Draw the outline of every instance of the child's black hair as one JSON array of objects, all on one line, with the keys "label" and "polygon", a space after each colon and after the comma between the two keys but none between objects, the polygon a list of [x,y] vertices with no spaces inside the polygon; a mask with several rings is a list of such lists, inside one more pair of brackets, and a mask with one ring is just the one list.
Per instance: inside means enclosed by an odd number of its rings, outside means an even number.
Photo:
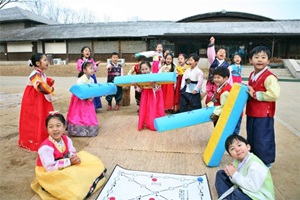
[{"label": "child's black hair", "polygon": [[91,62],[84,62],[81,67],[81,70],[78,75],[78,78],[82,76],[84,73],[84,71],[82,70],[86,69],[89,65],[93,65],[92,64]]},{"label": "child's black hair", "polygon": [[224,78],[227,77],[229,78],[230,74],[229,70],[227,69],[229,68],[223,67],[219,67],[217,68],[213,71],[213,75],[219,75]]},{"label": "child's black hair", "polygon": [[111,55],[111,57],[115,55],[119,56],[118,55],[118,53],[116,52],[112,52]]},{"label": "child's black hair", "polygon": [[193,58],[197,63],[199,61],[200,57],[200,56],[195,53],[193,53],[189,55],[188,58]]},{"label": "child's black hair", "polygon": [[66,125],[66,121],[64,117],[61,113],[55,112],[53,113],[51,113],[47,116],[46,121],[46,127],[47,127],[50,120],[50,119],[55,118],[56,118],[60,121],[61,121],[63,125]]},{"label": "child's black hair", "polygon": [[247,145],[249,144],[247,140],[243,137],[239,135],[232,134],[231,136],[230,134],[229,138],[228,136],[225,142],[225,147],[226,151],[230,154],[229,149],[230,146],[235,140],[238,141],[245,143]]},{"label": "child's black hair", "polygon": [[179,56],[183,56],[185,60],[186,58],[187,60],[187,55],[183,53],[179,53],[178,56],[179,58]]},{"label": "child's black hair", "polygon": [[250,52],[249,55],[248,55],[251,60],[254,54],[259,54],[257,53],[263,52],[267,54],[268,58],[269,61],[271,54],[271,53],[269,49],[265,46],[258,46],[254,47]]},{"label": "child's black hair", "polygon": [[37,53],[33,55],[32,56],[30,60],[31,62],[29,64],[30,67],[37,67],[36,62],[40,61],[41,59],[45,54],[41,53]]},{"label": "child's black hair", "polygon": [[147,57],[142,55],[138,57],[138,62],[145,61],[147,60]]},{"label": "child's black hair", "polygon": [[141,70],[141,66],[144,64],[146,64],[150,69],[151,71],[151,65],[149,61],[142,61],[139,66],[139,70]]}]

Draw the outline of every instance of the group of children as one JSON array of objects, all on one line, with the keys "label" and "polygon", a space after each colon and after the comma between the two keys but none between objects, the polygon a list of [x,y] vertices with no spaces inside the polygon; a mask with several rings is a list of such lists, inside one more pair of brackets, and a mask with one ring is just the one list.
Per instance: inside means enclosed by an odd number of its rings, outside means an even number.
[{"label": "group of children", "polygon": [[[246,118],[247,140],[238,135],[243,112],[234,133],[228,137],[225,143],[226,150],[235,161],[217,173],[215,186],[219,197],[229,199],[274,199],[274,191],[273,184],[269,169],[271,164],[275,161],[275,146],[274,125],[275,103],[278,98],[280,91],[277,77],[268,70],[270,52],[265,46],[257,46],[249,54],[249,62],[254,66],[254,71],[250,74],[248,82],[249,96],[245,112]],[[34,71],[30,74],[22,100],[19,131],[19,146],[32,151],[38,151],[38,158],[36,171],[37,179],[32,184],[32,188],[39,193],[39,188],[45,189],[42,183],[45,178],[39,178],[39,173],[47,171],[57,171],[73,165],[81,165],[82,157],[78,156],[70,138],[64,134],[65,129],[71,136],[96,136],[98,132],[98,122],[95,109],[102,107],[100,99],[94,98],[82,100],[72,95],[66,121],[60,113],[53,112],[54,108],[51,102],[51,95],[54,91],[54,80],[46,76],[44,72],[48,67],[47,55],[38,53],[32,56],[30,66],[34,66]],[[195,54],[188,55],[178,54],[178,65],[174,66],[172,53],[166,53],[163,59],[160,53],[152,64],[144,57],[140,57],[138,62],[129,73],[143,74],[173,72],[177,75],[177,83],[160,85],[152,81],[148,86],[139,86],[136,82],[131,83],[135,89],[135,95],[139,110],[138,130],[145,128],[155,130],[154,119],[165,115],[165,110],[172,110],[180,112],[202,108],[202,85],[204,81],[203,73],[198,66],[199,56]],[[216,52],[214,46],[215,40],[212,36],[208,48],[208,58],[211,64],[206,84],[206,105],[212,104],[216,106],[211,118],[216,125],[233,83],[241,83],[241,58],[238,54],[233,56],[234,63],[229,65],[226,60],[226,50],[221,48]],[[77,84],[94,84],[97,80],[95,76],[99,63],[94,61],[91,57],[91,51],[88,47],[84,47],[77,66],[79,72]],[[107,66],[108,75],[107,82],[113,82],[115,77],[123,75],[123,68],[118,62],[118,55],[115,51],[111,57],[111,61]],[[116,94],[105,97],[108,102],[107,111],[112,110],[112,101],[115,97],[116,104],[114,109],[119,110],[122,93],[122,88],[118,87]],[[94,158],[91,154],[91,160],[95,159],[93,167],[101,165],[101,161]],[[85,175],[89,178],[89,182],[98,177]],[[162,44],[157,47],[162,53]]]}]

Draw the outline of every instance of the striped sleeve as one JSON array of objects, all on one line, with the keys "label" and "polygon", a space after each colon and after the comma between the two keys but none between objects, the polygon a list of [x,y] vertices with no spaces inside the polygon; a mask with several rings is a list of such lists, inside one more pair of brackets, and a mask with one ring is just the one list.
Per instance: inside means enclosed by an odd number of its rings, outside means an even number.
[{"label": "striped sleeve", "polygon": [[53,93],[54,90],[53,87],[51,87],[45,82],[41,76],[41,74],[40,73],[36,73],[34,74],[30,77],[30,81],[31,81],[34,87],[37,91],[42,93],[45,94],[49,94]]}]

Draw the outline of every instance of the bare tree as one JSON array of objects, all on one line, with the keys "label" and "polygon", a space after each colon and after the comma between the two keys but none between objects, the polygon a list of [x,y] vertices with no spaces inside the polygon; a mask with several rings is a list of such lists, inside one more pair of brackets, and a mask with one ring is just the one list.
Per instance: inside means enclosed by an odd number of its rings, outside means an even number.
[{"label": "bare tree", "polygon": [[6,5],[10,3],[15,3],[22,4],[22,8],[24,9],[24,7],[29,10],[36,14],[47,18],[60,23],[89,23],[96,22],[97,18],[93,15],[91,11],[86,10],[79,12],[77,12],[68,8],[62,7],[60,7],[57,1],[53,0],[0,0],[0,9]]}]

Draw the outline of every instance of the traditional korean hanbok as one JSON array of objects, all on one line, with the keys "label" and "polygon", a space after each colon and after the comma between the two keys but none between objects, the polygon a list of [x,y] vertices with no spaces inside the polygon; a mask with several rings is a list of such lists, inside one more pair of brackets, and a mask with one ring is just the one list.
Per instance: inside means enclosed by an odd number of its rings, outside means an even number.
[{"label": "traditional korean hanbok", "polygon": [[45,73],[38,68],[34,69],[29,76],[25,90],[22,99],[20,116],[19,127],[19,139],[18,143],[20,147],[32,151],[37,151],[40,145],[48,136],[48,131],[47,133],[45,122],[49,112],[54,110],[52,103],[51,94],[53,94],[54,88],[52,87],[54,82],[52,78],[47,78]]},{"label": "traditional korean hanbok", "polygon": [[[102,105],[100,97],[95,97],[93,100],[95,109],[102,108]],[[84,60],[82,59],[78,59],[77,64],[77,68],[79,72],[81,71],[81,67],[84,62]],[[92,58],[87,60],[93,64],[94,72],[96,72],[98,68],[98,67],[93,59]],[[97,79],[95,74],[94,73],[91,77],[93,78],[95,84],[96,82],[97,84]]]},{"label": "traditional korean hanbok", "polygon": [[[98,121],[95,110],[93,101],[90,99],[86,99],[82,100],[72,94],[68,112],[67,117],[67,130],[70,135],[75,136],[96,136],[98,133]],[[94,82],[92,78],[86,78],[88,77],[84,74],[77,80],[77,84],[94,84]]]},{"label": "traditional korean hanbok", "polygon": [[38,157],[35,169],[36,177],[31,184],[31,188],[43,199],[77,200],[80,200],[84,199],[100,188],[104,184],[105,180],[104,174],[106,170],[100,159],[93,155],[85,151],[80,151],[77,155],[81,160],[80,164],[75,165],[71,165],[70,156],[76,154],[76,151],[70,138],[65,135],[63,135],[60,142],[56,141],[50,136],[43,142],[38,151]]},{"label": "traditional korean hanbok", "polygon": [[156,130],[154,126],[154,119],[160,117],[165,116],[165,111],[164,107],[163,94],[160,85],[156,84],[154,87],[150,86],[146,86],[140,87],[137,88],[138,91],[141,91],[141,99],[139,113],[138,130],[143,130],[141,129],[146,128],[154,131]]},{"label": "traditional korean hanbok", "polygon": [[[165,110],[173,110],[174,108],[174,102],[175,88],[175,84],[173,83],[169,83],[171,84],[165,84],[161,85],[162,91],[163,92],[164,104]],[[171,67],[172,69],[171,63],[170,65],[164,64],[159,71],[159,73],[166,73],[171,72]],[[176,73],[176,68],[175,70],[174,68],[175,72],[172,73]]]}]

